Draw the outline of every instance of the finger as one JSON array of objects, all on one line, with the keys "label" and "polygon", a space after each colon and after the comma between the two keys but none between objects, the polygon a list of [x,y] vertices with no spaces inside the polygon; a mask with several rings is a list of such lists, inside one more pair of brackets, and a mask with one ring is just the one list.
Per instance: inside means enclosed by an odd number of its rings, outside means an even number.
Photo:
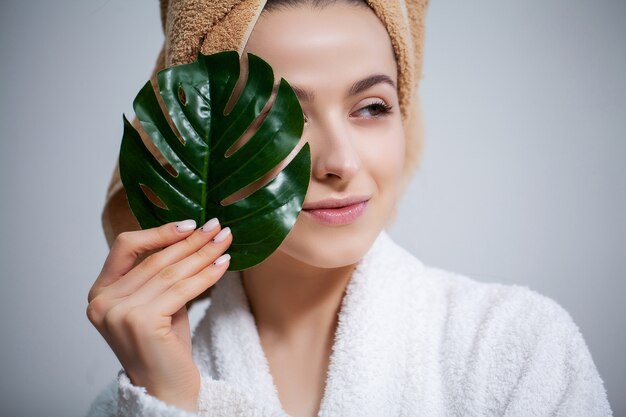
[{"label": "finger", "polygon": [[124,232],[119,234],[116,238],[106,259],[100,275],[98,285],[103,286],[108,285],[127,273],[133,268],[136,258],[141,254],[147,251],[164,247],[180,241],[187,237],[196,228],[196,224],[194,220],[183,220],[185,221],[168,223],[157,227],[144,230]]},{"label": "finger", "polygon": [[[170,285],[178,279],[186,278],[194,274],[200,269],[214,261],[227,247],[233,239],[225,239],[215,243],[213,239],[230,238],[230,228],[220,229],[216,219],[213,223],[207,223],[209,227],[206,232],[204,228],[198,229],[184,240],[166,248],[157,254],[151,256],[138,265],[121,279],[104,289],[107,297],[117,298],[136,295],[135,293],[148,283],[158,277],[157,281],[162,281]],[[206,258],[203,264],[192,270],[183,261],[189,257],[194,258]],[[148,299],[153,298],[159,293],[164,291],[167,287],[148,297]],[[199,252],[202,256],[194,255]]]},{"label": "finger", "polygon": [[179,282],[195,275],[199,273],[217,260],[219,256],[223,254],[232,241],[232,236],[229,228],[224,228],[209,242],[192,254],[172,265],[166,267],[149,280],[142,286],[134,291],[127,297],[125,301],[130,308],[150,303],[161,294]]},{"label": "finger", "polygon": [[179,281],[157,297],[152,304],[154,311],[162,316],[171,316],[185,306],[188,301],[196,297],[215,284],[223,275],[226,271],[230,262],[230,254],[223,254],[213,263],[192,277]]}]

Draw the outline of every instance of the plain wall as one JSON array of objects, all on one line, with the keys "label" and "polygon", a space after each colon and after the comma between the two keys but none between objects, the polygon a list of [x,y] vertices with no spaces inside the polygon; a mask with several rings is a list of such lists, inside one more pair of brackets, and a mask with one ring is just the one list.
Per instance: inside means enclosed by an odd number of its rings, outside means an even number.
[{"label": "plain wall", "polygon": [[[424,262],[483,280],[525,285],[556,300],[569,311],[584,336],[607,389],[616,416],[625,416],[626,338],[626,136],[626,2],[569,0],[504,2],[475,0],[471,2],[431,2],[427,20],[424,76],[421,88],[427,136],[421,165],[403,201],[392,236]],[[93,398],[115,375],[120,365],[85,316],[86,295],[108,251],[100,226],[100,214],[106,187],[118,152],[122,131],[122,113],[132,116],[132,99],[149,76],[163,39],[156,0],[45,1],[12,0],[0,3],[1,178],[0,325],[0,416],[76,416],[84,414]]]}]

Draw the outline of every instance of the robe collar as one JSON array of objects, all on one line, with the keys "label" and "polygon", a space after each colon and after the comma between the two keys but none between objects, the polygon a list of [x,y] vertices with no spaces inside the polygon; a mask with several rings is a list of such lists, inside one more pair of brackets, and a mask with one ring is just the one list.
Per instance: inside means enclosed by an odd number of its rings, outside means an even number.
[{"label": "robe collar", "polygon": [[[416,323],[407,319],[413,308],[409,289],[411,280],[423,268],[423,264],[394,243],[386,232],[382,231],[363,258],[358,262],[346,289],[338,315],[338,323],[332,349],[324,392],[318,416],[358,416],[365,410],[367,415],[397,415],[402,408],[407,388],[407,361],[410,355],[410,327]],[[211,303],[194,336],[194,347],[201,371],[230,384],[260,403],[275,409],[277,414],[284,415],[278,395],[242,283],[240,272],[228,272],[215,285],[212,292]]]}]

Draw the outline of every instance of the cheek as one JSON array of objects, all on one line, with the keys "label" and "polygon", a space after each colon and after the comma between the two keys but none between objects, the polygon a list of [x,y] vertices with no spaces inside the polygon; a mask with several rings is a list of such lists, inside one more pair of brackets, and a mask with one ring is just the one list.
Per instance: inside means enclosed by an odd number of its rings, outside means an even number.
[{"label": "cheek", "polygon": [[366,136],[360,135],[357,150],[361,164],[361,171],[353,180],[355,190],[372,192],[376,202],[370,206],[368,218],[350,228],[343,229],[321,228],[311,220],[299,219],[279,250],[304,263],[323,268],[333,268],[356,263],[367,251],[378,234],[386,224],[396,204],[403,171],[405,151],[404,132],[401,124],[392,128],[388,126],[380,132],[372,132]]},{"label": "cheek", "polygon": [[393,127],[365,142],[360,151],[363,167],[375,183],[380,194],[394,194],[399,187],[402,177],[405,161],[405,142],[404,131],[401,124],[397,123]]}]

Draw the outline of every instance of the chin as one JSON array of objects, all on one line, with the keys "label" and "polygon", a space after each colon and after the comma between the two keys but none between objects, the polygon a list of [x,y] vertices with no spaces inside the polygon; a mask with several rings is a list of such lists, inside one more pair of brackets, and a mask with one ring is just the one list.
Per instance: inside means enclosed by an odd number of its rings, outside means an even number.
[{"label": "chin", "polygon": [[345,228],[336,228],[318,229],[305,234],[303,230],[297,230],[296,226],[281,245],[278,250],[297,261],[318,268],[337,268],[355,264],[365,255],[381,230],[370,228],[366,231],[355,232]]}]

